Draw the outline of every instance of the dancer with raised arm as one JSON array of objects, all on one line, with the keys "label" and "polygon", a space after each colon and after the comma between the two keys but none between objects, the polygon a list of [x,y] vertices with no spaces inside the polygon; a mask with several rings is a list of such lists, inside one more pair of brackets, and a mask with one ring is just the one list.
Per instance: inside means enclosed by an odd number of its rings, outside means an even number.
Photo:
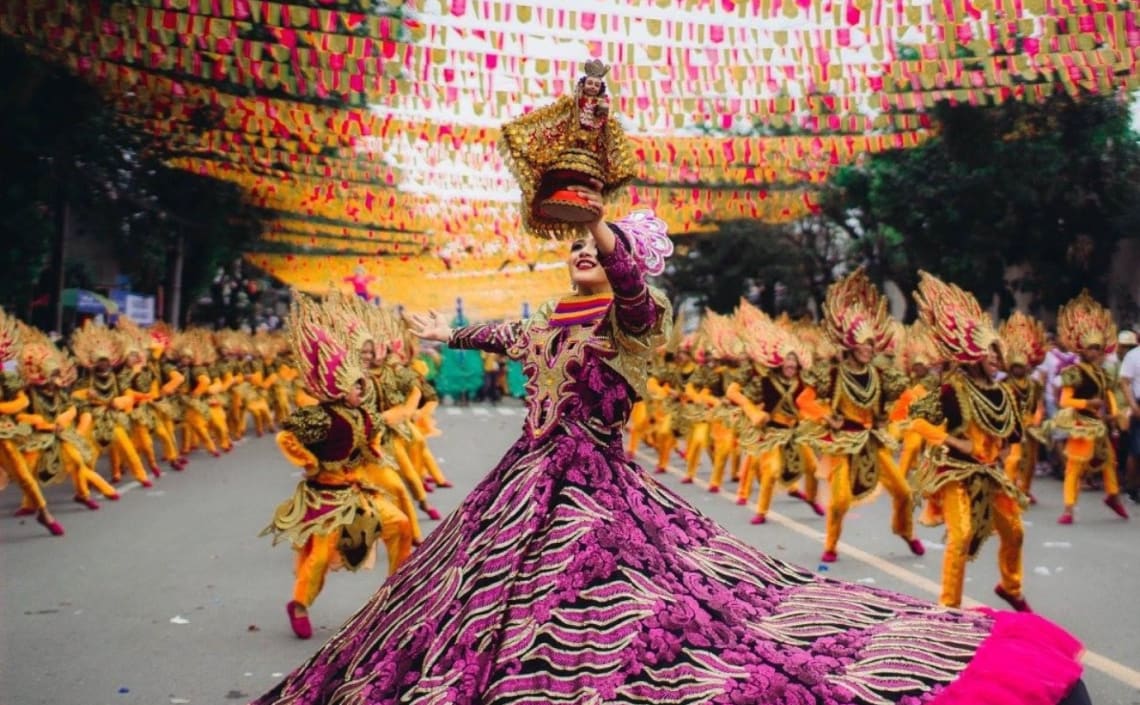
[{"label": "dancer with raised arm", "polygon": [[[256,703],[263,705],[442,703],[457,705],[524,703],[735,703],[899,703],[1055,705],[1078,685],[1080,643],[1038,615],[991,611],[963,612],[864,585],[835,582],[769,557],[730,535],[627,459],[621,433],[634,400],[645,392],[649,362],[666,337],[671,316],[668,300],[645,284],[645,276],[664,266],[653,245],[665,237],[663,223],[641,212],[611,226],[601,219],[586,224],[586,235],[573,243],[568,263],[576,294],[544,305],[527,321],[450,329],[438,314],[411,317],[414,333],[455,346],[496,351],[522,362],[527,376],[527,412],[522,436],[468,498],[323,648]],[[587,205],[604,210],[599,192],[574,186]]]}]

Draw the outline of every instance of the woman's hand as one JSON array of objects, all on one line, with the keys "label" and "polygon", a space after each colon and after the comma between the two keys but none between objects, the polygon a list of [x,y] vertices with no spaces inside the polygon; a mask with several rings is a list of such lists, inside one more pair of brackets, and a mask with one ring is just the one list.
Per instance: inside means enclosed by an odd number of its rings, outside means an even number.
[{"label": "woman's hand", "polygon": [[571,185],[568,189],[579,195],[598,216],[595,220],[586,223],[587,230],[593,237],[600,254],[605,255],[612,253],[616,246],[616,235],[605,222],[604,217],[605,205],[601,190],[605,184],[597,180],[591,180],[590,185]]},{"label": "woman's hand", "polygon": [[438,312],[433,311],[427,314],[405,314],[405,319],[412,334],[422,339],[446,343],[450,338],[452,329]]}]

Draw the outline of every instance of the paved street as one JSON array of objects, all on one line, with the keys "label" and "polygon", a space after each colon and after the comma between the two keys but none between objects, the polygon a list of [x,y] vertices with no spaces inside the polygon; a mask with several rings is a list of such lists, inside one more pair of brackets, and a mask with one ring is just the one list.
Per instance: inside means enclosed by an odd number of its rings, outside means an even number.
[{"label": "paved street", "polygon": [[[69,486],[50,487],[49,502],[68,534],[54,539],[33,521],[11,518],[20,496],[14,485],[0,495],[0,701],[5,705],[142,705],[242,703],[261,693],[302,661],[371,595],[384,578],[383,570],[360,574],[333,573],[312,612],[316,636],[308,643],[293,638],[283,610],[291,591],[292,552],[258,536],[277,503],[289,495],[299,476],[268,438],[244,442],[220,461],[198,454],[184,473],[167,472],[151,491],[128,482],[122,501],[92,512],[70,502]],[[1056,526],[1060,505],[1060,482],[1041,478],[1035,487],[1040,504],[1028,513],[1025,558],[1027,596],[1036,610],[1074,631],[1090,649],[1086,678],[1097,705],[1140,705],[1140,517],[1126,524],[1113,516],[1094,492],[1083,495],[1075,527]],[[941,529],[919,529],[930,550],[923,559],[911,556],[902,542],[889,534],[888,497],[851,511],[839,564],[820,566],[822,520],[799,502],[778,497],[769,525],[750,526],[751,509],[734,505],[732,485],[727,494],[711,495],[699,486],[682,486],[674,474],[662,479],[731,531],[778,558],[826,571],[829,575],[935,599],[941,559]],[[441,409],[438,422],[445,434],[432,443],[455,488],[437,491],[430,497],[445,514],[456,508],[467,492],[495,463],[516,436],[522,420],[520,407]],[[991,591],[996,581],[996,538],[968,570],[967,594],[981,603],[1002,607]]]}]

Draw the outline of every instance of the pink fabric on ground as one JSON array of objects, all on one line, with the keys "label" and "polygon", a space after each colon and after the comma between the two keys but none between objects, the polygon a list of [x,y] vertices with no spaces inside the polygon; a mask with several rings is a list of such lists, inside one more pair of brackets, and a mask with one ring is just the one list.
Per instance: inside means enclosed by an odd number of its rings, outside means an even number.
[{"label": "pink fabric on ground", "polygon": [[1083,647],[1074,637],[1053,623],[1035,614],[1007,612],[981,608],[983,612],[996,620],[992,631],[958,679],[943,690],[930,705],[1056,705],[1068,694],[1082,674],[1080,659]]}]

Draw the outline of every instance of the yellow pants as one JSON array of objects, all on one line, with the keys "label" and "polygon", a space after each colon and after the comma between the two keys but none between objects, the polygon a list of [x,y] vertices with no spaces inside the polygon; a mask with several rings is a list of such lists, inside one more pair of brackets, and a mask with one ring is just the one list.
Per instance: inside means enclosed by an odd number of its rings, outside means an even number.
[{"label": "yellow pants", "polygon": [[[968,547],[972,532],[970,498],[967,490],[961,482],[951,482],[939,490],[936,500],[941,504],[947,535],[944,559],[940,603],[945,606],[957,607],[961,604],[964,586]],[[1001,587],[1016,599],[1022,597],[1022,556],[1023,530],[1019,505],[1007,496],[1003,494],[996,496],[994,510],[994,526],[999,539],[998,563]]]},{"label": "yellow pants", "polygon": [[152,437],[148,428],[142,424],[132,424],[130,436],[135,449],[140,452],[152,471],[157,467],[157,463],[153,441]]},{"label": "yellow pants", "polygon": [[[785,449],[779,446],[761,454],[759,460],[760,491],[756,509],[756,514],[768,514],[775,487],[783,466]],[[818,480],[815,474],[817,465],[814,453],[805,445],[800,444],[794,450],[799,453],[805,470],[803,479],[804,485],[804,494],[809,501],[815,501],[818,494]]]},{"label": "yellow pants", "polygon": [[[87,500],[90,496],[90,487],[94,486],[104,497],[117,497],[117,492],[109,483],[87,466],[78,450],[67,442],[61,442],[61,455],[65,470],[71,477],[77,498]],[[25,463],[29,469],[37,467],[40,456],[39,452],[24,453]]]},{"label": "yellow pants", "polygon": [[389,447],[396,461],[398,470],[401,477],[406,484],[416,502],[422,502],[426,500],[426,494],[421,477],[411,460],[407,443],[404,439],[397,437],[392,442]]},{"label": "yellow pants", "polygon": [[411,425],[412,441],[408,449],[410,461],[418,471],[421,478],[428,477],[437,485],[445,485],[450,484],[442,472],[427,442],[427,438],[419,427]]},{"label": "yellow pants", "polygon": [[207,420],[208,427],[217,438],[217,446],[223,450],[227,451],[232,448],[232,442],[227,423],[225,410],[220,406],[212,406],[209,407],[209,414]]},{"label": "yellow pants", "polygon": [[908,475],[914,466],[914,462],[924,445],[924,440],[920,434],[912,432],[908,432],[903,435],[902,444],[902,448],[898,465],[901,472],[904,476]]},{"label": "yellow pants", "polygon": [[121,463],[125,461],[129,470],[135,479],[141,483],[149,482],[141,460],[127,432],[120,426],[116,425],[112,433],[112,439],[109,447],[111,456],[112,474],[113,481],[119,481],[121,477]]},{"label": "yellow pants", "polygon": [[0,465],[15,482],[19,487],[23,495],[21,507],[28,508],[33,508],[38,511],[46,509],[47,505],[38,483],[30,470],[25,458],[13,442],[9,440],[0,440]]},{"label": "yellow pants", "polygon": [[706,422],[699,422],[694,424],[690,432],[686,447],[686,479],[691,481],[695,478],[700,461],[702,453],[710,448],[710,424]]},{"label": "yellow pants", "polygon": [[1095,443],[1100,442],[1108,444],[1106,456],[1101,468],[1105,494],[1110,497],[1119,494],[1119,485],[1116,473],[1116,457],[1111,445],[1107,439],[1099,441],[1088,439],[1071,437],[1066,442],[1065,451],[1067,460],[1064,475],[1063,495],[1066,509],[1071,509],[1076,506],[1079,497],[1081,478],[1090,469],[1095,453]]},{"label": "yellow pants", "polygon": [[[336,531],[324,535],[312,536],[298,552],[293,593],[293,599],[306,607],[311,606],[322,589],[336,551],[340,532]],[[393,574],[411,553],[411,531],[407,517],[390,502],[381,498],[376,504],[381,520],[381,539],[387,548],[389,574]]]},{"label": "yellow pants", "polygon": [[195,409],[188,407],[184,415],[183,423],[184,427],[182,452],[185,454],[198,445],[204,446],[212,455],[218,455],[218,449],[210,434],[208,419]]},{"label": "yellow pants", "polygon": [[[892,532],[907,540],[913,537],[913,498],[908,484],[886,448],[879,448],[874,458],[880,470],[879,483],[892,496]],[[825,551],[836,551],[841,534],[843,520],[852,503],[850,456],[826,456],[831,471],[829,483],[831,494],[826,520]]]},{"label": "yellow pants", "polygon": [[160,415],[156,415],[156,420],[154,432],[158,437],[162,447],[163,455],[163,459],[168,462],[176,460],[179,456],[177,447],[174,436],[173,423],[168,419]]},{"label": "yellow pants", "polygon": [[677,439],[673,432],[673,421],[671,413],[662,413],[655,425],[653,436],[653,443],[658,457],[656,469],[663,471],[668,465],[677,443]]},{"label": "yellow pants", "polygon": [[710,489],[719,488],[723,483],[726,466],[730,458],[734,455],[736,447],[736,436],[731,428],[719,422],[715,422],[710,425],[710,432],[712,452],[712,472],[710,480]]},{"label": "yellow pants", "polygon": [[638,400],[631,409],[629,425],[629,443],[627,453],[628,457],[633,458],[640,447],[641,443],[650,434],[650,417],[647,402]]},{"label": "yellow pants", "polygon": [[267,431],[271,430],[274,425],[268,402],[260,398],[247,403],[247,409],[254,419],[256,435],[259,437],[263,436]]},{"label": "yellow pants", "polygon": [[385,465],[367,465],[361,469],[368,482],[388,492],[396,501],[397,507],[405,514],[409,524],[413,540],[417,542],[422,539],[422,532],[419,524],[415,505],[408,489],[395,469]]}]

